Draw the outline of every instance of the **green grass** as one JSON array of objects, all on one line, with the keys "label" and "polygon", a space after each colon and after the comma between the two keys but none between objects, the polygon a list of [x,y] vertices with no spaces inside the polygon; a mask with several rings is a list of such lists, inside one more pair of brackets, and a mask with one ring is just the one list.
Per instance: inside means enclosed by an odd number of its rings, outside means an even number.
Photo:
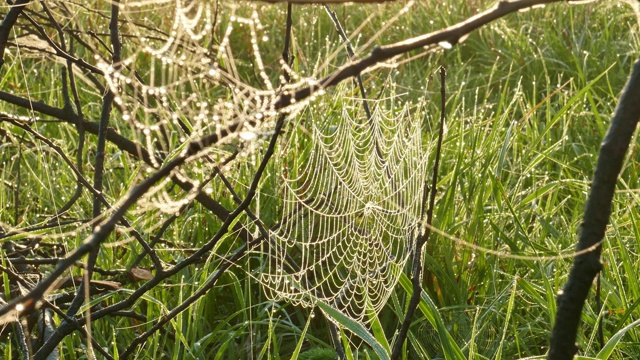
[{"label": "green grass", "polygon": [[[580,6],[558,4],[508,16],[479,30],[454,49],[426,55],[394,68],[382,68],[363,75],[371,98],[384,87],[382,98],[399,97],[380,103],[391,109],[402,101],[411,104],[412,116],[426,119],[425,151],[434,149],[440,100],[436,68],[447,67],[447,119],[433,225],[450,237],[433,234],[425,247],[422,301],[410,328],[405,358],[489,359],[544,358],[555,314],[555,295],[566,281],[599,146],[638,49],[637,22],[630,10],[611,1]],[[159,359],[286,359],[296,352],[300,359],[334,358],[332,347],[328,324],[319,308],[309,309],[267,299],[257,279],[266,263],[253,252],[227,271],[210,291],[139,348],[135,357]],[[640,284],[637,280],[640,265],[638,141],[633,142],[620,180],[603,254],[602,310],[599,314],[592,292],[584,311],[578,342],[585,358],[620,359],[634,357],[640,350],[639,334],[628,326],[640,319]],[[77,183],[72,172],[48,146],[4,121],[0,123],[0,221],[3,227],[23,228],[44,223],[72,194]],[[390,43],[453,24],[491,5],[489,1],[418,1],[408,14],[372,38],[399,9],[400,5],[335,6],[336,13],[362,56],[375,45]],[[147,322],[125,317],[106,317],[90,324],[96,341],[115,355],[169,311],[198,290],[240,245],[242,240],[230,233],[215,247],[210,256],[147,293],[130,309],[147,317]],[[294,70],[303,75],[325,76],[348,60],[334,28],[321,6],[295,7],[294,12]],[[362,328],[342,318],[341,337],[353,359],[377,358],[376,352],[393,345],[412,290],[403,277],[365,337]],[[51,61],[25,52],[20,59],[12,47],[12,59],[3,66],[0,89],[61,107],[59,66],[51,67]],[[184,209],[156,246],[162,261],[171,265],[207,242],[220,227],[220,221],[196,203]],[[146,166],[109,144],[107,151],[105,197],[113,204],[146,175]],[[284,27],[284,5],[256,4],[269,41],[259,44],[268,77],[277,80]],[[267,226],[275,224],[281,216],[281,159],[275,159],[269,167],[252,208]],[[340,122],[343,107],[358,109],[357,92],[349,81],[319,97],[305,112]],[[101,249],[99,263],[102,268],[126,269],[142,249],[125,231],[118,231]],[[266,146],[266,139],[244,153],[224,171],[242,198]],[[149,240],[171,212],[142,202],[127,218]],[[258,87],[245,26],[232,35],[238,76]],[[50,244],[61,243],[71,251],[90,234],[90,227],[75,224],[45,231],[43,247],[51,254]],[[54,141],[73,159],[78,142],[73,125],[40,122],[34,128]],[[101,92],[83,81],[81,95],[87,120],[98,121]],[[86,340],[76,333],[62,342],[61,359],[85,359]],[[94,300],[92,304],[110,305],[129,296],[140,284],[134,282]],[[65,218],[89,220],[92,198],[86,190]],[[210,195],[230,209],[235,203],[220,180],[210,183]],[[122,120],[116,110],[112,124],[120,132],[143,142],[143,137]],[[85,173],[91,178],[95,137],[87,134]],[[16,343],[0,337],[0,352],[6,359],[17,355]],[[186,172],[193,178],[205,179],[206,162],[195,162]],[[596,327],[599,317],[603,320],[606,349],[597,344]],[[180,201],[186,195],[167,183],[162,193]],[[27,116],[27,111],[2,103],[0,111]],[[229,20],[225,11],[215,31],[221,34]],[[221,89],[204,89],[198,96],[216,96]],[[197,84],[185,84],[179,91],[198,91]],[[171,151],[183,141],[173,133]],[[153,72],[137,64],[144,79]],[[237,14],[249,15],[248,5],[243,4]],[[141,123],[154,121],[140,111]],[[38,268],[44,275],[53,268],[48,265]],[[226,151],[243,144],[229,144],[219,151]],[[91,60],[91,51],[77,53]],[[186,109],[180,116],[192,122]],[[90,28],[88,14],[81,19]],[[525,261],[509,255],[529,256]],[[2,281],[8,294],[8,277]],[[239,221],[252,223],[244,214]],[[151,267],[147,259],[140,266]],[[16,217],[16,197],[20,202]]]}]

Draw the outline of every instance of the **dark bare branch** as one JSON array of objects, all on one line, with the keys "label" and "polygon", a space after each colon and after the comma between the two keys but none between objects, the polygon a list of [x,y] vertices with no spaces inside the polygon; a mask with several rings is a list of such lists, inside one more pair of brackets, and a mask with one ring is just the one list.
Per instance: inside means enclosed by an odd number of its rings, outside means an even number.
[{"label": "dark bare branch", "polygon": [[553,329],[548,360],[572,359],[579,349],[575,343],[582,310],[593,281],[602,268],[600,258],[605,231],[610,218],[612,202],[616,184],[632,137],[640,117],[640,59],[635,64],[626,86],[622,94],[607,133],[602,143],[584,215],[577,251],[592,250],[575,258],[568,280],[557,300],[556,322]]},{"label": "dark bare branch", "polygon": [[369,56],[344,66],[318,82],[317,84],[293,91],[283,93],[273,105],[276,110],[281,109],[307,98],[319,91],[334,86],[348,78],[354,77],[366,70],[372,68],[376,65],[412,51],[440,44],[449,48],[459,43],[469,34],[475,30],[491,22],[510,14],[524,9],[547,4],[568,1],[566,0],[519,0],[515,1],[501,1],[492,8],[476,15],[466,20],[442,30],[422,35],[392,44],[374,48]]},{"label": "dark bare branch", "polygon": [[11,7],[7,13],[5,17],[0,24],[0,70],[4,62],[4,56],[6,47],[10,32],[16,22],[18,18],[25,8],[32,0],[17,0]]}]

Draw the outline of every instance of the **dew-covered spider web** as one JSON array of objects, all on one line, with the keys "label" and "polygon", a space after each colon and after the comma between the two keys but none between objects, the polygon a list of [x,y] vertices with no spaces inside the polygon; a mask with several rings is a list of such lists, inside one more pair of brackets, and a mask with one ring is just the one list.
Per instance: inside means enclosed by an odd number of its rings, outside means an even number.
[{"label": "dew-covered spider web", "polygon": [[[124,49],[121,63],[111,66],[109,57],[97,64],[106,73],[110,88],[115,94],[115,102],[122,113],[120,126],[128,126],[136,140],[151,152],[148,156],[153,167],[160,168],[169,160],[183,153],[190,143],[217,135],[216,139],[202,144],[202,150],[187,165],[177,170],[146,196],[140,208],[147,213],[152,208],[162,213],[176,214],[194,197],[201,186],[211,175],[211,170],[230,158],[245,159],[245,155],[262,146],[265,142],[255,142],[258,133],[272,129],[276,113],[272,106],[280,84],[283,64],[279,52],[265,58],[262,49],[275,47],[271,34],[261,22],[258,7],[226,1],[155,0],[151,1],[121,1],[122,30],[127,32],[128,47]],[[187,198],[168,190],[175,186],[176,179],[194,189]],[[208,185],[203,188],[210,194],[215,191]],[[138,46],[129,46],[134,41]]]},{"label": "dew-covered spider web", "polygon": [[283,205],[281,225],[275,229],[264,251],[270,256],[269,270],[260,278],[272,299],[283,299],[306,306],[314,306],[317,301],[325,302],[358,321],[367,322],[371,313],[379,311],[385,304],[412,250],[420,217],[425,176],[427,172],[425,151],[422,144],[422,121],[409,111],[409,107],[394,102],[395,109],[385,110],[384,106],[376,106],[369,120],[362,110],[362,99],[340,99],[340,110],[316,109],[304,113],[289,136],[282,162]]},{"label": "dew-covered spider web", "polygon": [[[272,132],[276,118],[285,113],[287,122],[274,159],[280,186],[279,190],[261,189],[263,193],[276,194],[279,218],[274,224],[268,224],[270,237],[257,251],[263,262],[263,273],[256,276],[270,299],[287,301],[304,306],[314,306],[319,301],[325,302],[356,320],[366,322],[370,313],[376,313],[384,306],[410,255],[420,224],[427,163],[423,135],[423,118],[395,97],[368,102],[373,110],[370,119],[362,109],[362,99],[341,97],[331,99],[332,94],[352,93],[350,82],[286,109],[274,109],[273,105],[284,88],[292,92],[320,78],[333,66],[330,59],[323,59],[306,75],[285,64],[273,47],[281,47],[284,28],[261,22],[261,11],[273,11],[273,5],[251,5],[212,1],[155,0],[151,1],[121,1],[123,32],[137,40],[138,47],[126,47],[120,64],[112,65],[107,55],[97,65],[105,72],[124,126],[132,132],[132,136],[148,150],[151,167],[157,168],[184,152],[190,142],[219,134],[215,144],[204,144],[204,150],[161,182],[139,202],[139,209],[144,213],[179,214],[201,189],[214,198],[230,195],[224,188],[202,184],[210,181],[213,169],[232,156],[236,160],[220,170],[239,190],[249,181],[230,170],[235,163],[247,163],[254,167]],[[192,190],[188,195],[174,190],[176,182],[188,183]],[[252,226],[245,223],[246,229],[253,232]],[[285,85],[284,74],[291,80]]]}]

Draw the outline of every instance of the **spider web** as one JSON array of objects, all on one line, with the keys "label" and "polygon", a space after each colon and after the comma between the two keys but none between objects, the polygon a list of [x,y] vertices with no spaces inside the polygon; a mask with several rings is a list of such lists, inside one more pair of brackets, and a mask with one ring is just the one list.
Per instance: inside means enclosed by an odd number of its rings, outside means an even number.
[{"label": "spider web", "polygon": [[[328,303],[356,320],[366,322],[369,314],[379,312],[386,302],[412,250],[420,219],[427,158],[422,141],[422,120],[413,114],[409,106],[398,105],[397,98],[381,100],[369,119],[361,112],[362,99],[342,99],[333,103],[318,94],[313,105],[305,100],[286,110],[288,135],[281,143],[282,149],[273,161],[282,165],[279,177],[284,187],[276,200],[281,203],[281,219],[259,251],[267,265],[258,279],[270,299],[287,301],[304,306],[314,306],[319,300]],[[155,168],[183,151],[188,142],[237,124],[240,128],[173,173],[177,177],[196,186],[187,199],[170,191],[172,180],[168,178],[153,189],[139,205],[141,210],[175,214],[196,194],[207,173],[233,151],[250,152],[260,148],[255,141],[262,134],[268,134],[278,113],[271,106],[283,84],[282,69],[293,79],[286,89],[293,91],[313,81],[296,73],[278,58],[264,59],[260,47],[273,45],[273,37],[261,22],[257,6],[239,6],[226,2],[182,0],[122,1],[123,31],[139,41],[138,48],[127,47],[120,66],[112,67],[107,59],[97,64],[105,73],[123,119],[137,140],[154,153],[151,159]],[[337,93],[350,92],[342,85]],[[315,68],[314,75],[327,69]]]},{"label": "spider web", "polygon": [[[288,139],[287,150],[283,158],[283,216],[279,227],[271,232],[271,240],[263,250],[270,258],[268,270],[260,279],[272,300],[284,299],[305,306],[314,306],[318,300],[330,304],[357,321],[366,322],[373,311],[377,313],[385,304],[412,250],[422,206],[421,202],[426,171],[426,157],[422,142],[422,124],[406,105],[396,112],[383,110],[378,105],[369,120],[361,112],[361,100],[353,99],[340,104],[341,111],[334,115],[314,117],[308,125],[299,122]],[[314,114],[327,114],[323,110],[315,108]]]},{"label": "spider web", "polygon": [[[266,72],[260,46],[273,46],[255,7],[239,6],[229,2],[180,0],[154,0],[150,1],[121,1],[123,32],[136,39],[137,47],[128,46],[124,51],[122,63],[114,68],[107,59],[97,64],[106,74],[110,88],[116,95],[115,102],[122,113],[122,119],[132,132],[132,136],[152,152],[152,166],[158,168],[185,149],[188,143],[211,134],[224,134],[216,144],[207,148],[187,165],[174,173],[179,179],[195,185],[191,198],[195,196],[200,184],[207,181],[205,174],[235,152],[245,153],[254,150],[250,143],[263,128],[272,128],[274,112],[271,106],[276,96],[277,78],[271,79]],[[190,200],[177,197],[169,191],[173,180],[168,178],[148,194],[139,208],[146,212],[153,208],[164,213],[175,214]],[[281,63],[270,58],[270,65],[280,67]]]}]

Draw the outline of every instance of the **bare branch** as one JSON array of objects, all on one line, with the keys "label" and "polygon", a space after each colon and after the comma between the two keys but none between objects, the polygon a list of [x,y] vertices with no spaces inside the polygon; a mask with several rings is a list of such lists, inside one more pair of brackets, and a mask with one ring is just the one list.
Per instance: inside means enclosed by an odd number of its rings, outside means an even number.
[{"label": "bare branch", "polygon": [[439,31],[422,35],[392,44],[374,48],[370,55],[358,61],[353,62],[342,67],[330,75],[321,80],[315,85],[310,86],[291,92],[285,92],[274,102],[274,108],[278,110],[307,98],[319,91],[334,86],[348,78],[353,77],[378,64],[411,51],[440,44],[449,48],[459,43],[471,32],[491,22],[514,12],[533,7],[552,3],[565,2],[569,0],[518,0],[516,1],[501,1],[492,8],[469,18],[462,22]]},{"label": "bare branch", "polygon": [[17,0],[11,7],[7,14],[0,24],[0,69],[4,63],[4,56],[5,50],[10,32],[18,18],[26,6],[32,0]]},{"label": "bare branch", "polygon": [[558,297],[556,320],[551,339],[551,346],[548,359],[553,360],[573,359],[578,350],[575,342],[583,306],[594,279],[602,267],[600,260],[603,238],[610,218],[612,201],[618,177],[622,169],[623,162],[640,116],[640,59],[635,64],[626,86],[622,94],[608,131],[602,143],[592,184],[584,215],[577,251],[591,249],[594,250],[580,255],[575,258],[567,283]]}]

